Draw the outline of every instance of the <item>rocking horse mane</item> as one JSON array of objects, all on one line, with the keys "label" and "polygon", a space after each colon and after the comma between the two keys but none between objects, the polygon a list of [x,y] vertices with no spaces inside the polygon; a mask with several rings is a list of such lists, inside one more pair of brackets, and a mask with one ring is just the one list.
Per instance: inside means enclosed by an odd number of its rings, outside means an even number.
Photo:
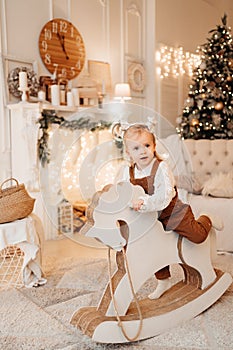
[{"label": "rocking horse mane", "polygon": [[93,216],[95,209],[98,205],[101,197],[104,192],[108,192],[113,185],[114,184],[107,184],[100,190],[94,193],[91,202],[88,206],[86,210],[86,216],[87,220],[84,226],[81,228],[80,233],[81,235],[85,235],[90,228],[91,227],[95,224]]}]

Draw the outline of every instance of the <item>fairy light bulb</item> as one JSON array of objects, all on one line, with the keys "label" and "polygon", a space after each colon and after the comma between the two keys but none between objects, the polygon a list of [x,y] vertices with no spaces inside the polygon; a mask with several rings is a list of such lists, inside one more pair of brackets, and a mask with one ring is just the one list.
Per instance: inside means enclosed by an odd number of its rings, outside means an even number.
[{"label": "fairy light bulb", "polygon": [[172,76],[177,77],[186,73],[191,77],[193,74],[193,70],[198,67],[201,62],[201,57],[197,54],[193,54],[189,52],[185,52],[181,46],[177,49],[170,47],[166,46],[162,46],[156,53],[156,59],[158,63],[159,61],[160,66],[160,70],[161,71],[157,70],[157,74],[159,74],[161,79],[164,77]]}]

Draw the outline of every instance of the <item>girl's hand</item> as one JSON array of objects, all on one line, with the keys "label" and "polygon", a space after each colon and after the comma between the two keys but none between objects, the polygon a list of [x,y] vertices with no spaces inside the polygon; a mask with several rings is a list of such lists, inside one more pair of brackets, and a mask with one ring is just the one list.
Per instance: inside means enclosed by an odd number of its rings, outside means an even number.
[{"label": "girl's hand", "polygon": [[142,209],[142,207],[144,203],[145,202],[141,199],[132,203],[132,209],[136,210],[134,211],[140,211],[138,210]]}]

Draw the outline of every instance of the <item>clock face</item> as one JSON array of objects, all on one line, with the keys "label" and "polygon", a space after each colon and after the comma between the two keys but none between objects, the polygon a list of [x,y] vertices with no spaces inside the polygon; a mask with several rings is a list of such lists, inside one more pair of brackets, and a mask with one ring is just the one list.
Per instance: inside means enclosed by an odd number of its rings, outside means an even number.
[{"label": "clock face", "polygon": [[40,33],[39,40],[39,49],[42,60],[49,72],[53,74],[56,72],[57,78],[64,78],[69,80],[75,78],[82,71],[85,61],[85,46],[82,37],[79,32],[72,23],[64,19],[56,18],[45,24]]}]

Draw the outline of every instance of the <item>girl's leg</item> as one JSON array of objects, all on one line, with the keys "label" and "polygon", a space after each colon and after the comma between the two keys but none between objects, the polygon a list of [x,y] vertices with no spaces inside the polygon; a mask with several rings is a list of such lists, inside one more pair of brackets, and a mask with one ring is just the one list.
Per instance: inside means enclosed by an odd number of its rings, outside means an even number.
[{"label": "girl's leg", "polygon": [[162,269],[156,272],[155,275],[155,276],[158,281],[158,283],[156,289],[150,294],[148,296],[149,299],[158,299],[166,291],[171,287],[170,272],[169,266],[167,266]]}]

